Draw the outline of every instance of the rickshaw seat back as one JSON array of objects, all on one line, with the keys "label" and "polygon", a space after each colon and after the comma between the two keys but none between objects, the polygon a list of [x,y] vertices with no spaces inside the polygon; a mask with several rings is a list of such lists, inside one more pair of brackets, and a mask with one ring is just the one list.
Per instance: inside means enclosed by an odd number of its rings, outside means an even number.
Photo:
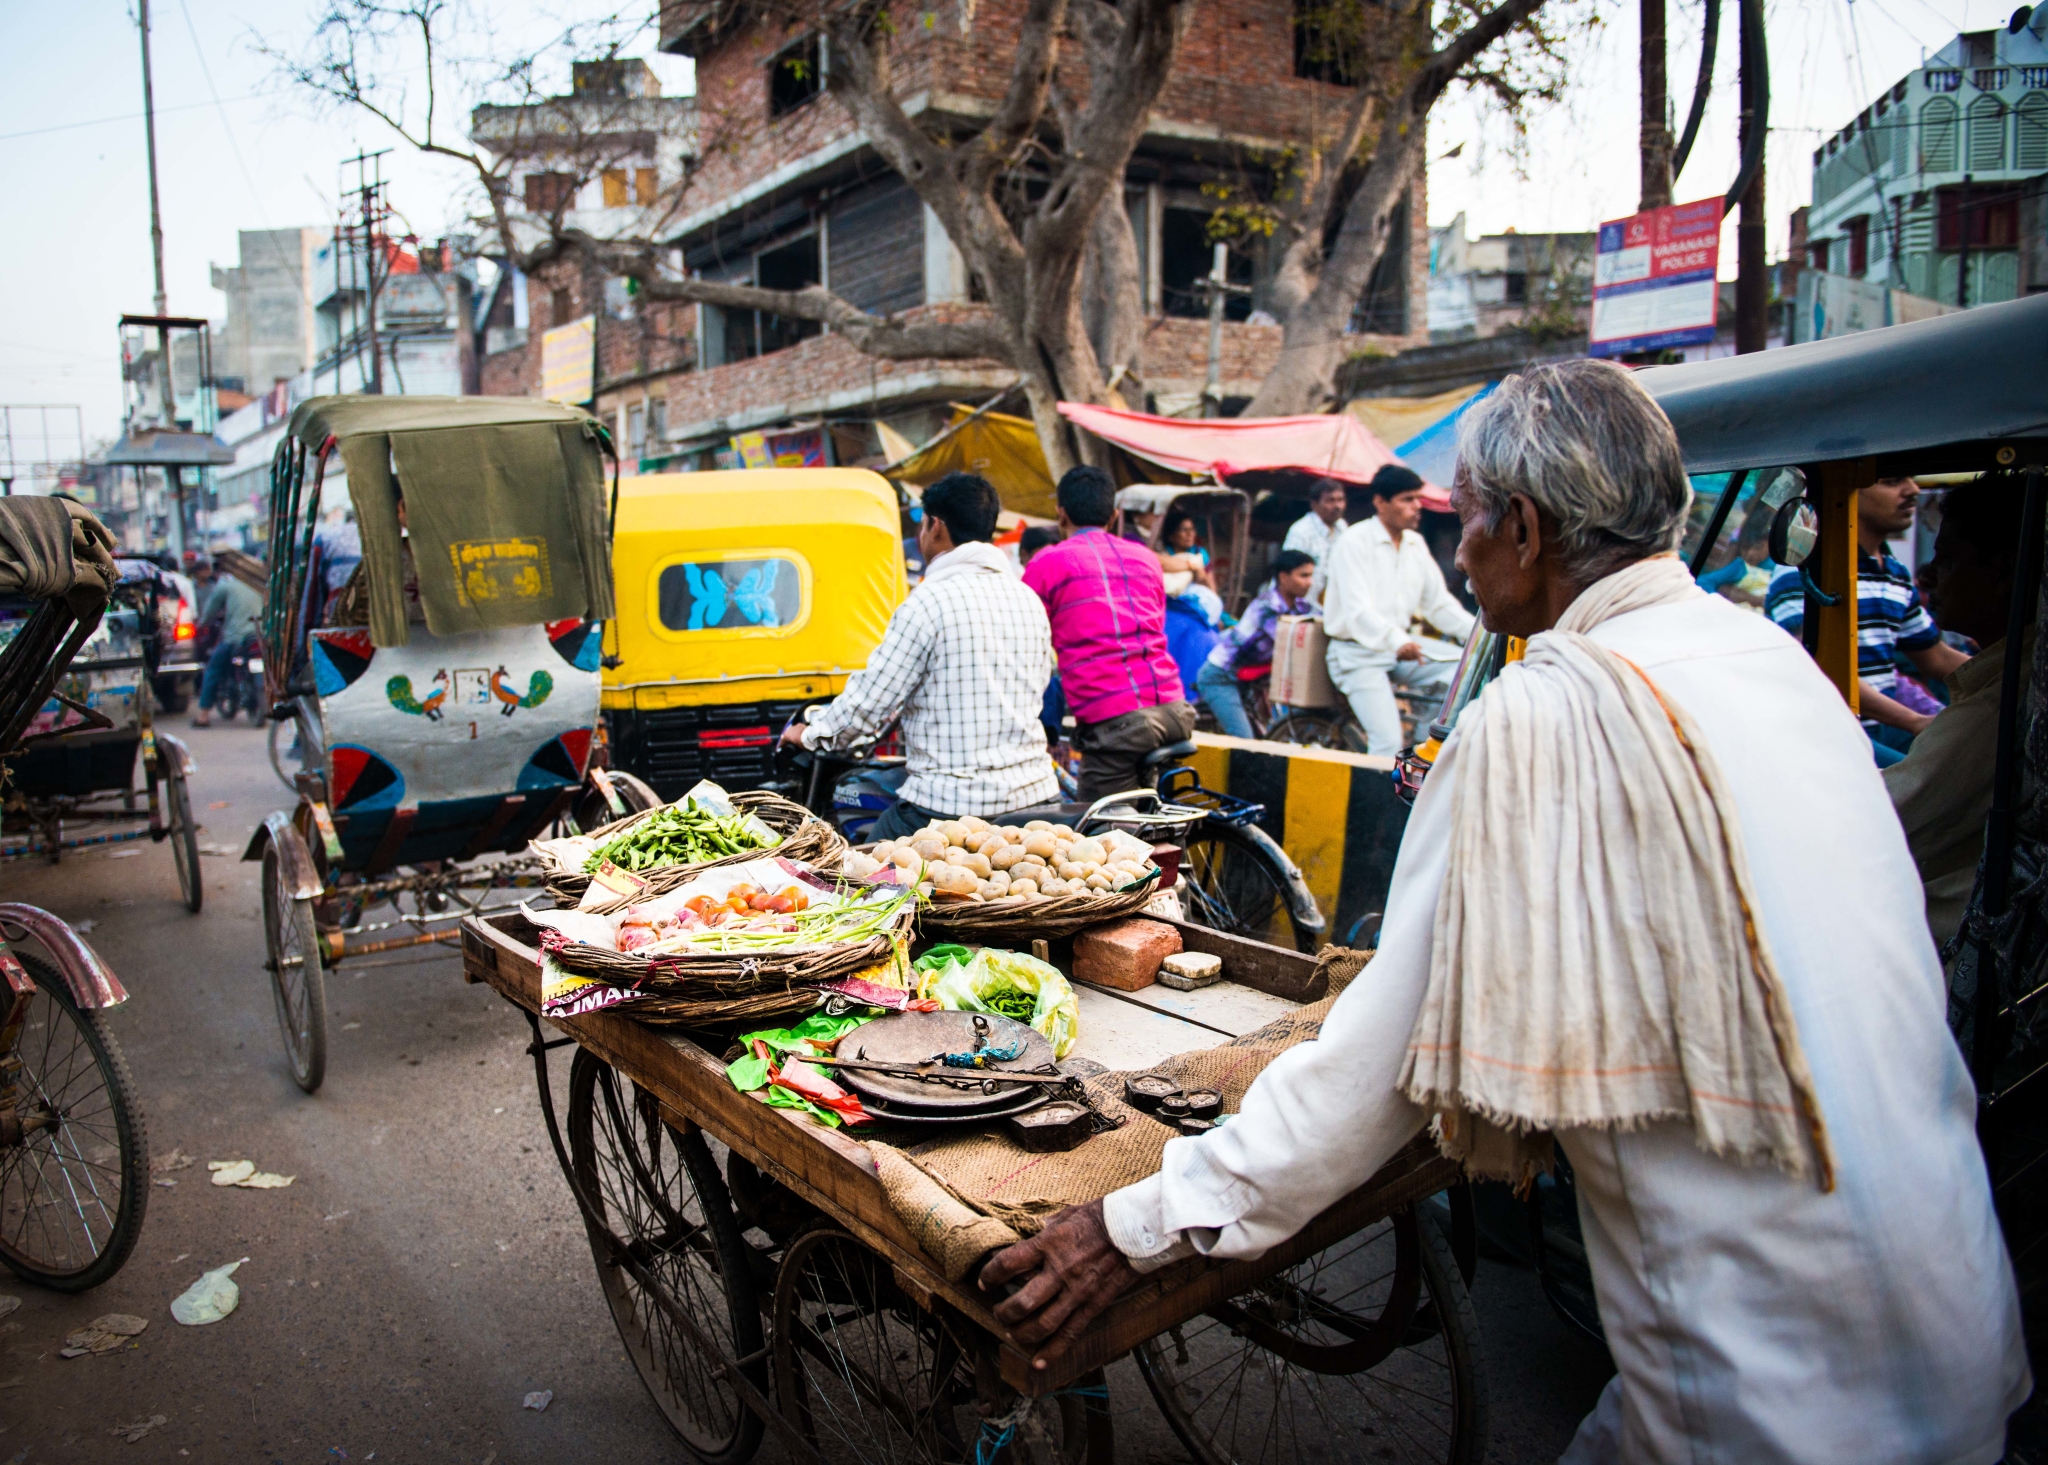
[{"label": "rickshaw seat back", "polygon": [[907,592],[899,501],[887,481],[865,469],[819,468],[648,475],[622,479],[613,556],[618,614],[606,631],[606,649],[618,658],[604,673],[604,703],[616,762],[672,798],[704,776],[738,792],[772,777],[772,744],[782,725],[802,704],[828,699],[867,661]]},{"label": "rickshaw seat back", "polygon": [[[324,746],[329,806],[344,850],[343,869],[472,856],[490,849],[517,848],[554,814],[562,796],[579,787],[587,766],[598,707],[598,625],[579,619],[439,638],[417,625],[403,647],[375,647],[366,627],[315,629],[309,648]],[[386,840],[398,820],[396,843]]]}]

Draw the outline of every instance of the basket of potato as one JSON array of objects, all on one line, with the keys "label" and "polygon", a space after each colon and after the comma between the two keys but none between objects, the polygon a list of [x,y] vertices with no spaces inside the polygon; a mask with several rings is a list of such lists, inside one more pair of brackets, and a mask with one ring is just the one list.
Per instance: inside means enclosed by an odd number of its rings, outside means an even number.
[{"label": "basket of potato", "polygon": [[1118,828],[1085,837],[1066,825],[1036,819],[1020,827],[997,825],[973,816],[935,822],[905,838],[848,852],[841,873],[862,879],[892,865],[915,880],[929,895],[919,919],[926,934],[960,936],[1022,935],[1052,937],[1068,935],[1093,923],[1140,909],[1156,891],[1160,875],[1149,844]]}]

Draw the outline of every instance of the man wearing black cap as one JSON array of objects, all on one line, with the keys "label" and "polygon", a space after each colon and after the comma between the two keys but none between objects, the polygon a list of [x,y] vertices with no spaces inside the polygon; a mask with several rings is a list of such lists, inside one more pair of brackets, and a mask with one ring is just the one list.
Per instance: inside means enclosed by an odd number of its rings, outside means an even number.
[{"label": "man wearing black cap", "polygon": [[1369,754],[1398,754],[1403,730],[1394,692],[1396,685],[1413,692],[1441,694],[1455,672],[1452,662],[1431,659],[1408,628],[1419,616],[1450,640],[1462,641],[1474,626],[1474,617],[1448,591],[1442,571],[1419,533],[1423,480],[1404,466],[1389,464],[1381,468],[1369,487],[1375,516],[1347,529],[1334,545],[1325,566],[1324,623],[1329,640],[1328,667],[1335,686],[1346,696],[1367,736]]}]

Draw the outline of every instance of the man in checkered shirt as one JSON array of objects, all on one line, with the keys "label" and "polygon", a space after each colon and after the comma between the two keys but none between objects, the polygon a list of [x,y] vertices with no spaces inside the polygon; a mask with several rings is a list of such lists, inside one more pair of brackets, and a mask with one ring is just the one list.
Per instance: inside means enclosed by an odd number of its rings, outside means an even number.
[{"label": "man in checkered shirt", "polygon": [[1049,624],[1041,601],[1014,575],[1007,555],[989,542],[996,528],[1000,499],[980,474],[949,473],[925,490],[918,544],[927,566],[921,583],[898,609],[866,667],[850,677],[842,694],[810,724],[793,723],[782,738],[808,749],[846,749],[874,742],[900,717],[909,770],[900,799],[874,823],[872,838],[891,839],[912,832],[931,820],[969,814],[987,817],[1056,799],[1059,788],[1038,714],[1055,663]]}]

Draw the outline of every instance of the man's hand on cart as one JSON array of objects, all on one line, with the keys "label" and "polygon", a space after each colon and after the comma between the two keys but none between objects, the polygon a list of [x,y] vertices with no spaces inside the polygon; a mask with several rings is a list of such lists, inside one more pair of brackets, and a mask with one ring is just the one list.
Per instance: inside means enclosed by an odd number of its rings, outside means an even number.
[{"label": "man's hand on cart", "polygon": [[978,1282],[985,1293],[997,1294],[1012,1280],[1023,1278],[1022,1285],[995,1306],[994,1317],[1020,1342],[1035,1349],[1033,1368],[1043,1369],[1072,1346],[1096,1316],[1139,1279],[1137,1273],[1109,1237],[1100,1200],[1058,1213],[1038,1235],[998,1252],[983,1268]]}]

